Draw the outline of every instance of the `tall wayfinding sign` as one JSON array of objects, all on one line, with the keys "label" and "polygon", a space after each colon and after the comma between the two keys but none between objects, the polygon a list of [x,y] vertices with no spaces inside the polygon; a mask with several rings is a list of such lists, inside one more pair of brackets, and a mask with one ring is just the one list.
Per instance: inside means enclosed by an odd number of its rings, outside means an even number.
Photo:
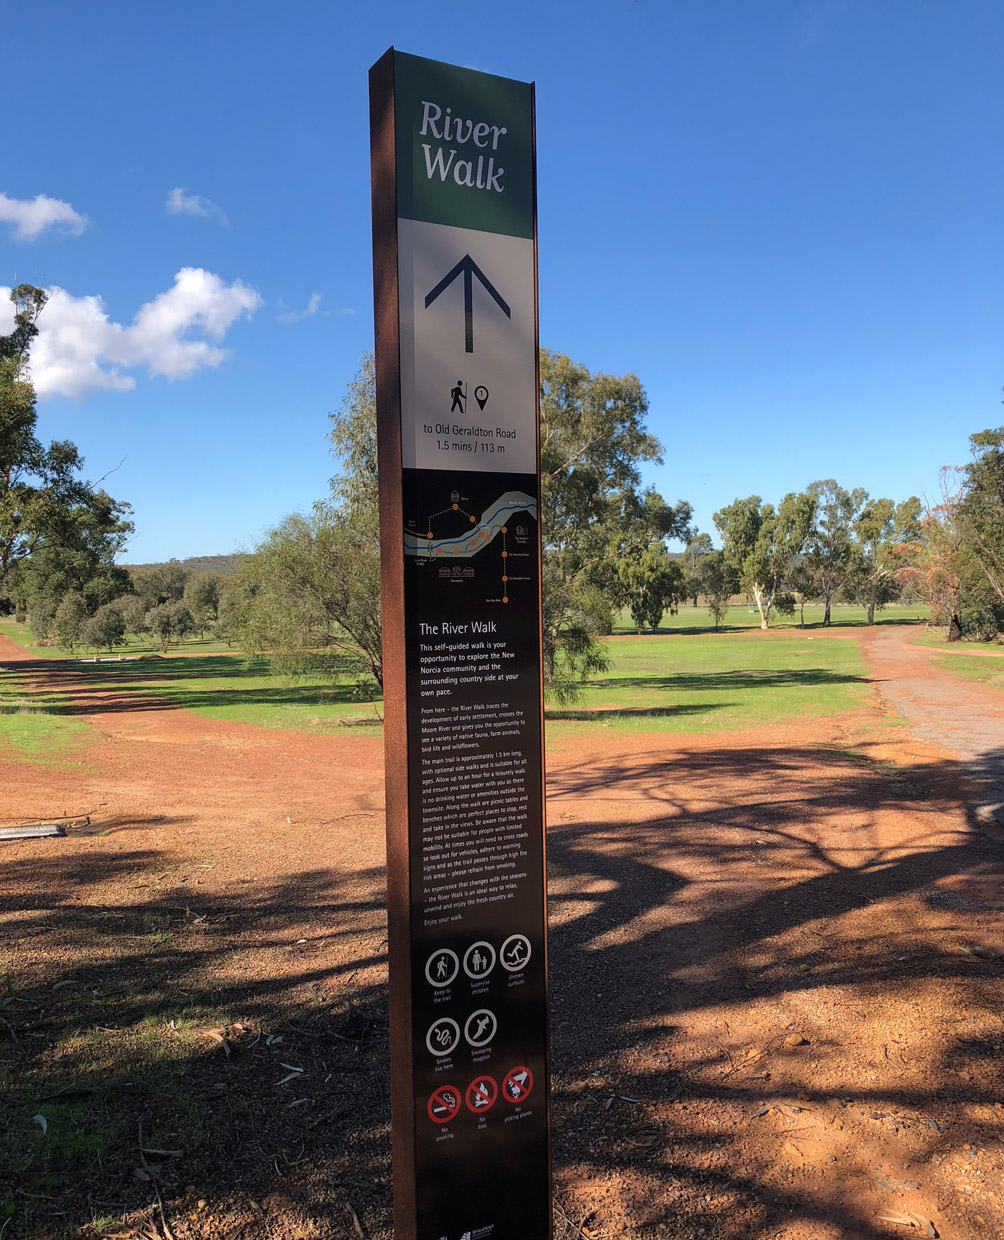
[{"label": "tall wayfinding sign", "polygon": [[544,1240],[551,1235],[546,926],[543,815],[534,103],[531,85],[390,50],[370,71],[388,834],[388,880],[395,1225],[396,1240]]}]

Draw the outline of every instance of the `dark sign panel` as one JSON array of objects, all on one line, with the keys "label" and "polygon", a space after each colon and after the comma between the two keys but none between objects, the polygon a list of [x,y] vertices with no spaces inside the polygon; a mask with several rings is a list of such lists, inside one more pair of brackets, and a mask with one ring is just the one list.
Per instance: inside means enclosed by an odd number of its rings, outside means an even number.
[{"label": "dark sign panel", "polygon": [[545,878],[544,873],[534,129],[532,86],[391,51],[371,71],[376,307],[388,793],[388,858],[396,1236],[401,1240],[542,1240],[551,1235]]}]

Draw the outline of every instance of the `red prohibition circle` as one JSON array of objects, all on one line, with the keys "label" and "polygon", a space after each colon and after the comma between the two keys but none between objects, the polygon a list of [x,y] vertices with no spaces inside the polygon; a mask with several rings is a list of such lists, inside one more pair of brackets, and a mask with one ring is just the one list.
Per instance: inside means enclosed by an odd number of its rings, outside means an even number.
[{"label": "red prohibition circle", "polygon": [[431,1096],[427,1105],[427,1112],[430,1119],[436,1124],[445,1124],[454,1119],[459,1112],[461,1105],[460,1091],[450,1086],[440,1086]]},{"label": "red prohibition circle", "polygon": [[517,1066],[508,1072],[503,1080],[502,1093],[507,1101],[514,1104],[524,1102],[529,1096],[533,1086],[533,1076],[531,1071],[524,1066]]},{"label": "red prohibition circle", "polygon": [[468,1109],[474,1114],[482,1114],[491,1109],[498,1097],[498,1086],[496,1082],[491,1076],[483,1075],[475,1079],[467,1088],[465,1101]]}]

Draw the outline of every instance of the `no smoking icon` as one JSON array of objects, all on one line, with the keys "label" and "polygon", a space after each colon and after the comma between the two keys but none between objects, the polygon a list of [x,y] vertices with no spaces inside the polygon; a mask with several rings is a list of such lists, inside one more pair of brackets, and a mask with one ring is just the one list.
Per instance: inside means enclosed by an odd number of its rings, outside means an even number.
[{"label": "no smoking icon", "polygon": [[455,1118],[459,1111],[461,1103],[459,1091],[451,1087],[444,1086],[437,1089],[431,1096],[428,1103],[427,1110],[430,1119],[437,1124],[446,1124]]}]

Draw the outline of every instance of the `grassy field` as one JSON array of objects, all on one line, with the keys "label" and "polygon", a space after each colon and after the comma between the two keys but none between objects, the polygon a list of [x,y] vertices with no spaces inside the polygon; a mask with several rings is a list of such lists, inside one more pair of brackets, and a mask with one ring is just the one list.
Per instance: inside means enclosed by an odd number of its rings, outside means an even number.
[{"label": "grassy field", "polygon": [[941,670],[966,679],[978,681],[1004,691],[1004,657],[990,653],[982,656],[946,652],[935,658],[936,664]]},{"label": "grassy field", "polygon": [[[676,615],[664,613],[658,633],[685,633],[714,632],[714,624],[703,602],[695,609],[686,601]],[[736,599],[730,608],[718,632],[743,631],[759,629],[759,614],[754,610],[750,611],[744,599]],[[927,619],[928,609],[922,604],[916,603],[907,605],[897,604],[888,606],[876,613],[877,624],[897,623]],[[866,610],[858,605],[836,604],[831,608],[831,628],[861,627],[866,624]],[[798,610],[792,617],[773,615],[771,621],[771,631],[800,631]],[[821,628],[824,615],[823,605],[807,605],[804,610],[805,626],[808,630]],[[635,633],[635,628],[626,610],[617,617],[614,627],[614,633]]]},{"label": "grassy field", "polygon": [[588,683],[579,702],[568,708],[551,707],[547,713],[553,735],[571,729],[606,727],[629,731],[707,733],[757,725],[801,715],[828,715],[857,708],[868,699],[866,668],[856,641],[840,635],[807,635],[796,630],[772,634],[748,632],[666,636],[614,637],[607,642],[612,665],[605,675]]},{"label": "grassy field", "polygon": [[[790,634],[764,636],[759,633],[686,636],[613,637],[607,644],[612,663],[608,672],[585,687],[582,697],[572,708],[549,708],[548,720],[558,728],[611,727],[631,731],[713,732],[804,714],[820,715],[855,709],[867,696],[864,666],[855,641]],[[80,670],[96,688],[155,693],[203,716],[261,727],[318,733],[349,727],[369,735],[380,728],[381,703],[359,701],[352,686],[311,678],[292,680],[271,676],[263,661],[246,666],[239,655],[144,660],[140,666],[126,669],[116,664],[80,665]]]},{"label": "grassy field", "polygon": [[[27,624],[20,624],[9,620],[0,623],[0,634],[9,637],[34,657],[46,659],[62,659],[71,658],[89,659],[94,657],[95,651],[88,647],[76,650],[72,656],[56,645],[37,645],[33,634]],[[196,638],[173,644],[169,648],[170,654],[202,654],[218,652],[233,652],[225,643],[208,636],[204,639]],[[160,654],[160,644],[150,637],[139,638],[129,637],[124,645],[116,650],[114,654],[133,655]],[[98,657],[110,657],[108,651],[96,651]]]},{"label": "grassy field", "polygon": [[[621,731],[707,733],[751,726],[802,715],[826,715],[854,709],[866,700],[869,688],[857,643],[844,627],[812,634],[795,629],[762,634],[758,630],[611,637],[606,643],[611,662],[608,672],[585,685],[580,699],[570,707],[550,706],[547,715],[552,735],[609,727]],[[333,684],[319,677],[291,679],[271,675],[264,660],[247,664],[239,654],[189,655],[164,658],[153,656],[136,663],[75,664],[87,687],[77,696],[84,702],[89,693],[150,694],[206,717],[265,728],[320,733],[350,728],[362,735],[375,735],[381,728],[381,702],[362,701],[354,684]],[[72,721],[44,716],[50,729]]]},{"label": "grassy field", "polygon": [[381,705],[361,699],[353,684],[335,684],[321,677],[288,678],[270,675],[267,663],[261,659],[246,663],[242,655],[232,653],[208,656],[152,657],[134,665],[80,663],[79,671],[97,691],[156,694],[182,708],[210,718],[266,728],[316,733],[352,726],[370,734],[382,728]]},{"label": "grassy field", "polygon": [[944,627],[934,627],[930,629],[918,629],[916,634],[911,640],[912,644],[935,648],[944,648],[946,652],[1000,651],[1004,643],[999,637],[993,641],[986,642],[964,639],[960,642],[949,645],[947,641],[948,629]]},{"label": "grassy field", "polygon": [[22,761],[63,764],[75,760],[78,750],[95,738],[95,729],[85,721],[62,713],[66,700],[62,694],[31,691],[21,673],[0,667],[0,750],[12,751]]}]

